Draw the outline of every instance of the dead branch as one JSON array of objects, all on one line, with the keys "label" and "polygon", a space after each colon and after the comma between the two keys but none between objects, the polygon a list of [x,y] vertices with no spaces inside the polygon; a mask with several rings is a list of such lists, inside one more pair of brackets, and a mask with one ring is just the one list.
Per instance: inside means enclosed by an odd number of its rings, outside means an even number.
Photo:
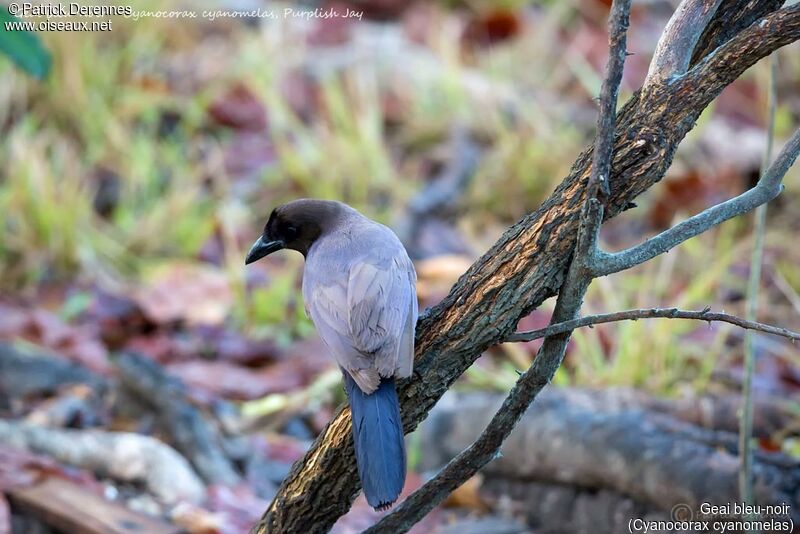
[{"label": "dead branch", "polygon": [[800,334],[786,329],[752,321],[748,321],[730,314],[713,312],[708,308],[698,311],[688,311],[675,308],[652,308],[650,309],[636,309],[583,317],[574,320],[556,324],[537,330],[514,333],[507,338],[506,342],[525,342],[573,330],[577,328],[612,322],[654,318],[687,319],[711,322],[713,321],[724,322],[738,326],[744,329],[760,331],[793,340],[800,340]]},{"label": "dead branch", "polygon": [[50,456],[61,462],[119,480],[143,483],[149,492],[165,503],[171,504],[185,500],[195,503],[199,502],[205,497],[205,487],[184,457],[172,448],[154,438],[133,433],[86,430],[51,429],[14,421],[0,420],[0,442],[10,446]]},{"label": "dead branch", "polygon": [[[488,252],[470,268],[441,303],[422,315],[417,328],[415,374],[401,385],[399,393],[405,431],[412,431],[449,387],[484,350],[512,334],[519,320],[561,289],[574,252],[592,153],[589,149],[580,155],[568,176],[544,204],[509,229]],[[800,6],[785,8],[766,15],[762,20],[743,29],[726,41],[728,31],[739,30],[759,16],[775,9],[774,2],[762,0],[735,13],[719,9],[696,48],[715,50],[715,54],[698,57],[697,65],[668,84],[654,84],[636,93],[619,113],[610,176],[610,195],[603,210],[606,219],[629,207],[632,200],[663,177],[679,144],[706,106],[729,84],[753,64],[776,49],[800,38]],[[340,409],[303,459],[295,465],[254,531],[261,532],[326,531],[350,506],[358,488],[350,431],[349,409]]]},{"label": "dead branch", "polygon": [[[677,503],[687,503],[695,509],[703,502],[724,504],[738,500],[738,442],[736,433],[700,428],[632,403],[609,407],[604,404],[608,395],[562,388],[549,388],[538,397],[535,408],[528,410],[502,448],[500,455],[483,470],[485,477],[564,484],[593,490],[610,489],[660,510],[668,510]],[[502,401],[497,394],[454,395],[434,409],[422,429],[421,446],[427,451],[425,468],[434,468],[433,462],[444,462],[477,438],[479,431],[493,415]],[[800,462],[782,454],[759,452],[754,461],[758,504],[790,504],[795,521],[800,519],[798,492],[800,488]]]},{"label": "dead branch", "polygon": [[757,185],[738,196],[725,202],[718,204],[631,248],[616,253],[600,253],[593,267],[595,276],[603,276],[625,270],[649,260],[727,220],[752,210],[776,197],[781,191],[783,178],[800,153],[800,129],[798,129],[789,140],[774,162],[758,181]]}]

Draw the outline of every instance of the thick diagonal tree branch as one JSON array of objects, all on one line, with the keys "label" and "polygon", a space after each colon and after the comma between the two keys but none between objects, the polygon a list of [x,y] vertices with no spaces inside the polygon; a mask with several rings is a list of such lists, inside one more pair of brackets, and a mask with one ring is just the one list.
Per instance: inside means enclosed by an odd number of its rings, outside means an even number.
[{"label": "thick diagonal tree branch", "polygon": [[[421,317],[417,327],[415,375],[401,385],[399,393],[405,431],[412,431],[435,403],[482,352],[514,332],[517,322],[561,288],[574,250],[586,184],[589,175],[592,150],[587,150],[578,157],[568,177],[536,211],[516,223],[466,272],[444,300]],[[694,125],[701,112],[724,88],[757,61],[774,50],[800,38],[800,6],[775,11],[737,33],[711,55],[699,60],[689,71],[669,84],[654,84],[636,93],[619,113],[610,180],[611,194],[604,205],[606,219],[631,206],[632,201],[664,176],[680,141]],[[340,409],[303,459],[296,463],[255,530],[259,532],[318,532],[328,530],[337,518],[348,510],[358,490],[348,409]],[[775,9],[772,0],[749,1],[733,16],[722,3],[697,47],[716,46],[727,38],[728,21],[737,31],[753,18]],[[720,15],[728,12],[729,21]]]}]

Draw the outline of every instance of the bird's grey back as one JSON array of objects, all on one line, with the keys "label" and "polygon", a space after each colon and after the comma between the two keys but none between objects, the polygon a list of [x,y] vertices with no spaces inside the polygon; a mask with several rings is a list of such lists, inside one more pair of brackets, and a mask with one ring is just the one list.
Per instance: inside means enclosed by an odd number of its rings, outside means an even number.
[{"label": "bird's grey back", "polygon": [[[392,230],[365,217],[353,209],[344,205],[336,220],[312,246],[307,255],[303,278],[303,293],[307,309],[322,339],[331,350],[338,363],[347,371],[373,368],[378,370],[358,384],[363,388],[370,389],[379,376],[409,376],[413,363],[413,342],[417,311],[414,268],[402,244]],[[355,379],[359,382],[358,372],[351,372]]]},{"label": "bird's grey back", "polygon": [[340,215],[332,226],[312,246],[306,259],[306,273],[324,278],[337,276],[348,271],[353,264],[365,260],[386,264],[397,255],[408,255],[394,232],[386,226],[371,220],[346,205],[347,210]]}]

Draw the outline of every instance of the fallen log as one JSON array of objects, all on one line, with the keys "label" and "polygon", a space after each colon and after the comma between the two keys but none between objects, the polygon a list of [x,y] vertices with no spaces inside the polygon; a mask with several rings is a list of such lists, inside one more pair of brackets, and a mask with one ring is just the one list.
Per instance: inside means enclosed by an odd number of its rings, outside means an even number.
[{"label": "fallen log", "polygon": [[[591,409],[606,411],[619,411],[637,408],[668,415],[678,420],[711,430],[719,430],[737,434],[740,420],[738,412],[742,404],[741,394],[727,393],[697,395],[678,398],[669,398],[657,397],[636,389],[624,387],[613,387],[605,389],[581,389],[577,388],[563,389],[561,393],[570,397],[571,402],[581,404]],[[790,400],[757,393],[754,399],[754,419],[753,436],[760,438],[770,438],[776,435],[785,433],[796,417]]]},{"label": "fallen log", "polygon": [[[610,491],[633,500],[647,509],[668,511],[675,505],[684,504],[697,511],[703,502],[721,505],[739,501],[737,479],[739,466],[736,435],[729,432],[709,430],[685,423],[665,414],[632,405],[605,406],[588,402],[589,395],[584,391],[575,392],[567,389],[550,389],[543,392],[504,444],[501,457],[488,464],[484,471],[485,477],[524,482],[564,485],[594,492]],[[446,462],[475,440],[502,402],[502,395],[473,394],[462,396],[447,396],[437,405],[421,428],[421,449],[425,451],[421,468],[433,468]],[[755,456],[754,481],[755,502],[759,504],[790,504],[793,521],[800,521],[800,462],[784,455],[762,451]]]},{"label": "fallen log", "polygon": [[15,421],[0,420],[0,443],[49,456],[63,463],[88,470],[101,475],[124,481],[142,483],[148,492],[167,504],[173,504],[184,500],[194,503],[200,502],[205,496],[205,486],[192,469],[186,459],[169,446],[152,437],[131,433],[90,430],[52,429]]}]

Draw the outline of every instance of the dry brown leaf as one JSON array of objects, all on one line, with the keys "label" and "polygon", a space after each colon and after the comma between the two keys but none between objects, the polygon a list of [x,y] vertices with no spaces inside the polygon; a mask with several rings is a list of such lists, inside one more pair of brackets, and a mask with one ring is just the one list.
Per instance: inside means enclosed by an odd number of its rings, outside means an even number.
[{"label": "dry brown leaf", "polygon": [[418,278],[417,285],[417,293],[420,300],[429,299],[432,295],[439,294],[443,291],[447,293],[451,287],[458,279],[472,265],[472,260],[466,256],[456,255],[444,255],[414,262]]},{"label": "dry brown leaf", "polygon": [[489,506],[483,499],[480,494],[480,490],[483,480],[482,474],[477,474],[465,482],[449,495],[443,504],[445,507],[464,508],[484,512],[489,510]]}]

